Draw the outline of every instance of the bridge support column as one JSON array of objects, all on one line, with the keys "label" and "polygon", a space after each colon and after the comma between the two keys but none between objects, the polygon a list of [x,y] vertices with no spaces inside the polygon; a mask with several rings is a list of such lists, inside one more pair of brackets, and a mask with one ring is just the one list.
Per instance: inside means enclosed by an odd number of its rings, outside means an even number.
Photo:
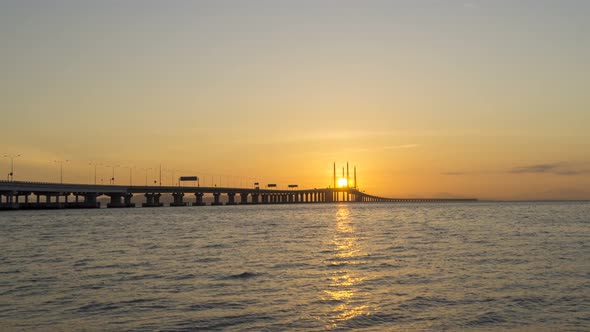
[{"label": "bridge support column", "polygon": [[127,207],[135,207],[135,203],[131,203],[131,198],[132,200],[133,195],[132,193],[128,193],[123,196],[124,198],[124,203],[126,206]]},{"label": "bridge support column", "polygon": [[193,202],[193,206],[202,206],[206,204],[203,202],[203,198],[204,194],[202,193],[197,193],[199,192],[195,193],[195,196],[196,200],[194,204]]},{"label": "bridge support column", "polygon": [[214,200],[211,205],[222,205],[222,203],[220,201],[220,195],[222,194],[218,193],[213,193]]},{"label": "bridge support column", "polygon": [[89,208],[100,208],[100,202],[97,202],[97,198],[98,194],[94,193],[85,193],[87,194],[83,194],[84,198],[84,207]]},{"label": "bridge support column", "polygon": [[160,193],[147,193],[144,195],[146,198],[146,202],[141,205],[144,207],[159,207],[163,206],[163,203],[160,203],[160,199],[161,195]]},{"label": "bridge support column", "polygon": [[112,193],[106,195],[110,196],[110,203],[106,204],[108,208],[121,208],[134,207],[135,205],[130,202],[132,195],[133,194],[116,193]]},{"label": "bridge support column", "polygon": [[254,193],[250,196],[252,196],[252,203],[254,204],[258,204],[259,202],[259,194],[255,193]]},{"label": "bridge support column", "polygon": [[[110,201],[107,205],[108,208],[117,208],[124,207],[124,206],[122,202],[122,194],[118,193],[114,194],[108,194],[110,197]],[[57,196],[57,199],[59,199],[59,196]]]},{"label": "bridge support column", "polygon": [[246,193],[242,192],[241,194],[240,192],[240,199],[241,197],[240,204],[248,204],[248,193]]},{"label": "bridge support column", "polygon": [[235,198],[236,193],[227,193],[228,199],[227,205],[236,205]]},{"label": "bridge support column", "polygon": [[169,205],[172,206],[186,206],[186,204],[187,203],[183,202],[184,193],[174,193],[172,194],[173,198],[173,202]]},{"label": "bridge support column", "polygon": [[[19,204],[14,202],[14,197],[12,196],[18,195],[18,192],[6,192],[1,195],[0,196],[0,210],[14,210],[19,208]],[[7,203],[2,203],[1,196],[5,196],[5,202]]]}]

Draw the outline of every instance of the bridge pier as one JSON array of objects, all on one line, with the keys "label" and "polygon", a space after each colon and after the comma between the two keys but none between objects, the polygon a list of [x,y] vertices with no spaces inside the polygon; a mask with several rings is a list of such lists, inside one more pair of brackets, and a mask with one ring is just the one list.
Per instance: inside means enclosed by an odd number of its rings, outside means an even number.
[{"label": "bridge pier", "polygon": [[193,202],[193,206],[203,206],[206,204],[203,201],[203,199],[204,193],[201,193],[197,192],[196,194],[195,192],[195,196],[196,200],[194,204]]},{"label": "bridge pier", "polygon": [[181,193],[174,193],[172,194],[173,198],[173,202],[171,204],[170,202],[170,206],[185,206],[188,204],[184,202],[183,201],[184,193],[180,192]]},{"label": "bridge pier", "polygon": [[257,193],[252,193],[252,204],[259,204],[259,194]]},{"label": "bridge pier", "polygon": [[84,206],[90,208],[100,208],[100,202],[97,202],[97,200],[98,194],[94,193],[87,193],[83,195],[84,197]]},{"label": "bridge pier", "polygon": [[[0,194],[0,210],[14,210],[19,208],[19,204],[14,202],[14,200],[13,195],[17,195],[19,193],[14,191],[12,192],[5,192],[2,194]],[[4,203],[2,201],[2,196],[6,197],[5,198]]]},{"label": "bridge pier", "polygon": [[146,198],[146,203],[142,203],[142,207],[160,207],[164,204],[159,202],[161,195],[160,193],[147,193],[144,195]]},{"label": "bridge pier", "polygon": [[248,204],[248,194],[247,192],[244,192],[240,193],[240,204]]},{"label": "bridge pier", "polygon": [[211,205],[223,205],[220,201],[220,195],[222,194],[218,193],[213,193],[214,200]]},{"label": "bridge pier", "polygon": [[[110,203],[107,204],[107,208],[126,208],[135,207],[135,203],[131,203],[131,199],[133,195],[134,194],[127,193],[129,194],[119,193],[112,193],[106,195],[110,196]],[[66,198],[66,204],[67,202],[67,196]]]},{"label": "bridge pier", "polygon": [[133,203],[131,203],[131,198],[132,200],[133,195],[132,193],[128,193],[123,196],[124,200],[124,204],[128,207],[135,207],[135,204]]},{"label": "bridge pier", "polygon": [[228,199],[228,201],[226,205],[235,205],[237,204],[235,200],[236,193],[232,193],[234,192],[230,193],[227,193]]}]

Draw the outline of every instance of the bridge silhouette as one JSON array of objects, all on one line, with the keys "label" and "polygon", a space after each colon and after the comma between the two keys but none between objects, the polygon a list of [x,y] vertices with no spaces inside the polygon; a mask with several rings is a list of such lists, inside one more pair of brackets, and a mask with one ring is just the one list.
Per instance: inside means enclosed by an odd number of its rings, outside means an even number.
[{"label": "bridge silhouette", "polygon": [[145,197],[142,207],[159,207],[164,205],[161,201],[162,194],[170,194],[173,199],[169,206],[186,206],[190,204],[184,198],[188,195],[194,197],[194,206],[206,205],[206,194],[211,205],[264,204],[293,204],[316,203],[357,202],[423,203],[441,202],[474,202],[478,199],[402,198],[388,198],[368,194],[355,188],[345,187],[338,188],[288,189],[238,188],[224,187],[176,186],[134,186],[112,185],[74,184],[15,181],[0,181],[0,210],[35,209],[100,208],[99,196],[109,197],[108,208],[127,208],[137,206],[130,201],[136,194]]}]

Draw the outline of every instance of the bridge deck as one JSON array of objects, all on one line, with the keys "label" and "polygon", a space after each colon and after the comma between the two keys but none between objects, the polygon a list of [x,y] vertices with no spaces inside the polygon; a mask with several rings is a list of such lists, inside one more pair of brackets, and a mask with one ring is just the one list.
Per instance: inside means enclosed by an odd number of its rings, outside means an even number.
[{"label": "bridge deck", "polygon": [[[118,208],[135,206],[130,199],[135,195],[145,196],[146,200],[141,206],[150,207],[163,206],[160,200],[161,194],[170,194],[175,198],[171,206],[184,206],[188,204],[182,198],[187,194],[195,196],[195,205],[205,205],[204,195],[208,194],[213,196],[212,205],[259,204],[327,203],[338,202],[387,202],[391,203],[474,202],[478,199],[395,198],[388,198],[370,195],[353,188],[274,189],[219,187],[180,186],[135,186],[111,185],[69,184],[14,181],[0,181],[0,210],[29,209],[82,208],[96,208],[101,206],[97,199],[101,196],[111,197],[107,207]],[[225,202],[220,198],[223,194]],[[75,202],[71,201],[73,195]],[[35,200],[31,201],[32,196]]]}]

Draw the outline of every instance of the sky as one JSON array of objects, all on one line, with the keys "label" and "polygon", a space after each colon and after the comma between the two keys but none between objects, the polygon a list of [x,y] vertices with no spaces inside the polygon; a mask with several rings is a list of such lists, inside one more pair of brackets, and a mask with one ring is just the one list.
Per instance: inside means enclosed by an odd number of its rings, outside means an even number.
[{"label": "sky", "polygon": [[[311,188],[331,186],[333,161],[341,172],[347,161],[357,167],[358,187],[368,193],[390,197],[476,197],[482,199],[590,199],[590,10],[589,1],[499,1],[420,1],[304,1],[147,1],[53,1],[5,0],[0,2],[0,155],[21,155],[13,160],[15,180],[60,182],[60,159],[64,183],[93,183],[95,162],[98,182],[108,182],[114,170],[117,184],[152,182],[162,173],[164,185],[181,175],[199,175],[203,184],[246,186],[254,181]],[[0,158],[0,177],[9,172],[11,158]]]}]

